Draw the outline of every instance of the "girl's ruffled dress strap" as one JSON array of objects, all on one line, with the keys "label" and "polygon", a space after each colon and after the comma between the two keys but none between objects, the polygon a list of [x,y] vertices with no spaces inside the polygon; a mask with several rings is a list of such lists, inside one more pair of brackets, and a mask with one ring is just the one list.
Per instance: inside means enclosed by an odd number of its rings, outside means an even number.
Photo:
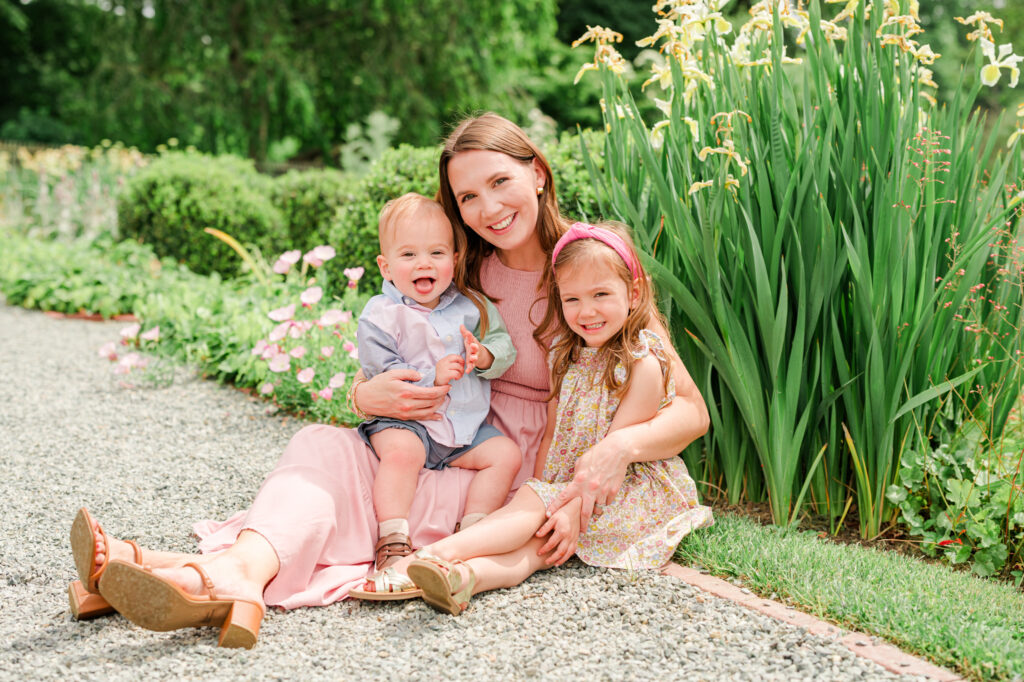
[{"label": "girl's ruffled dress strap", "polygon": [[668,383],[666,395],[660,407],[664,407],[675,398],[675,389],[670,360],[663,341],[659,335],[653,331],[647,328],[640,330],[637,348],[632,354],[637,360],[653,354],[658,360],[664,373],[668,373]]}]

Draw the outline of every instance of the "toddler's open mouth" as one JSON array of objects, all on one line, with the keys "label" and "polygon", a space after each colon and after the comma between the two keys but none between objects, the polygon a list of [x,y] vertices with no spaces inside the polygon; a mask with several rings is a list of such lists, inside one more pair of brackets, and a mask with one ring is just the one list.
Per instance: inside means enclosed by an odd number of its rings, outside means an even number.
[{"label": "toddler's open mouth", "polygon": [[416,291],[422,294],[429,294],[433,289],[435,281],[435,278],[427,277],[422,277],[414,280],[413,284]]}]

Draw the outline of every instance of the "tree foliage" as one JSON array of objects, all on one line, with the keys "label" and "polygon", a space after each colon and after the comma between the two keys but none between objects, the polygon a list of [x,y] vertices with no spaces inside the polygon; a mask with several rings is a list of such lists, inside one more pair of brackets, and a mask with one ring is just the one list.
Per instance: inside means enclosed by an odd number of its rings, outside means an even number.
[{"label": "tree foliage", "polygon": [[291,136],[327,157],[335,156],[350,123],[364,121],[372,111],[383,111],[403,123],[395,141],[425,144],[437,142],[446,123],[465,112],[486,108],[521,116],[532,102],[518,84],[524,71],[537,69],[555,40],[555,0],[517,0],[499,3],[480,3],[464,0],[293,0],[277,3],[231,0],[196,3],[165,0],[47,0],[0,0],[0,68],[9,82],[0,110],[1,136],[94,144],[105,138],[124,140],[148,150],[172,138],[207,151],[241,153],[262,160],[271,142]]}]

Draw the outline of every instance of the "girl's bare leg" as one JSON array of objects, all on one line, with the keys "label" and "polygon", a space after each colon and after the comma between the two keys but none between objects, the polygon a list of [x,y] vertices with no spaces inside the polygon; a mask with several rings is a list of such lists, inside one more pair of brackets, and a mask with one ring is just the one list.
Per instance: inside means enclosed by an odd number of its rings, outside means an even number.
[{"label": "girl's bare leg", "polygon": [[501,555],[518,549],[531,540],[546,518],[544,503],[528,486],[522,486],[508,505],[495,511],[469,528],[442,539],[424,548],[428,552],[445,560],[466,559],[481,556]]},{"label": "girl's bare leg", "polygon": [[469,571],[464,567],[468,566],[473,569],[477,580],[472,594],[519,585],[538,570],[550,568],[545,562],[545,557],[537,555],[546,538],[533,538],[516,550],[501,555],[485,556],[473,558],[456,567],[462,574],[464,581],[469,579]]},{"label": "girl's bare leg", "polygon": [[[519,557],[518,552],[535,539],[534,535],[546,519],[544,503],[528,486],[522,486],[509,503],[468,528],[423,548],[425,552],[449,561],[470,559],[476,557],[487,557],[493,561],[506,555]],[[392,566],[398,573],[406,574],[409,563],[417,558],[414,554],[401,560]],[[519,581],[536,571],[538,567],[533,567]],[[537,544],[532,550],[535,555],[541,544]]]}]

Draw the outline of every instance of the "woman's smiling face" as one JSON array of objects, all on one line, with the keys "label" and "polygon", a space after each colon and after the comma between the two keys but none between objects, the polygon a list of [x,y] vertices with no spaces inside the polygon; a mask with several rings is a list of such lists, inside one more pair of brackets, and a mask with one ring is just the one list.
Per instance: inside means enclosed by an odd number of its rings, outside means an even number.
[{"label": "woman's smiling face", "polygon": [[537,161],[524,162],[500,152],[485,150],[467,150],[455,154],[448,163],[447,170],[449,183],[464,224],[501,252],[511,255],[519,251],[534,251],[540,248],[537,226],[539,206],[537,188],[545,185],[545,179]]}]

